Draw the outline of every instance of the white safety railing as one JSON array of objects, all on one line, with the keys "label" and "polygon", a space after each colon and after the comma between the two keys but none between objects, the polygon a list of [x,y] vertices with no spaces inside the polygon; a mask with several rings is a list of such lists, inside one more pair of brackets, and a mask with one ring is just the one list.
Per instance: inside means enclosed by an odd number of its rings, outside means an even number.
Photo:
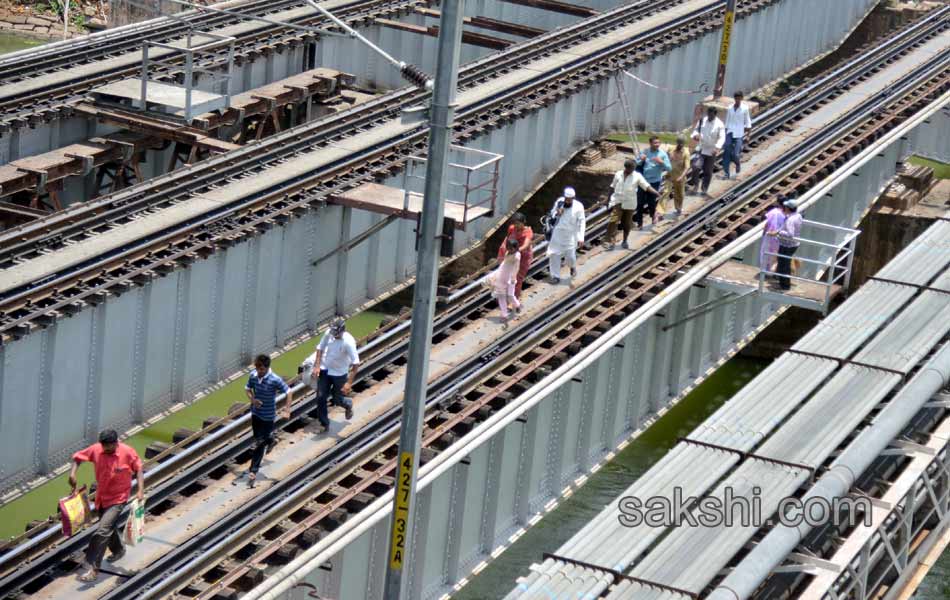
[{"label": "white safety railing", "polygon": [[[766,278],[775,276],[780,283],[786,277],[793,286],[795,282],[805,282],[817,284],[824,287],[824,298],[821,312],[826,313],[830,303],[832,291],[837,284],[846,290],[850,283],[856,240],[861,230],[847,228],[803,219],[803,230],[816,230],[835,241],[828,243],[802,236],[794,239],[800,244],[793,256],[783,256],[780,245],[778,254],[764,249],[762,253],[766,258],[767,266],[775,257],[776,269],[762,268],[759,274],[759,292],[784,292],[784,289],[766,289]],[[803,267],[792,274],[791,264],[795,261],[813,267],[814,277],[807,276]],[[778,267],[785,260],[789,261],[789,274],[779,272]],[[813,254],[819,258],[809,258],[800,254]],[[763,238],[763,244],[767,238]]]},{"label": "white safety railing", "polygon": [[[154,65],[163,65],[174,70],[179,68],[177,60],[180,55],[185,55],[182,75],[185,94],[184,120],[189,125],[193,118],[192,95],[196,73],[204,73],[212,78],[212,91],[221,87],[221,94],[224,98],[224,108],[230,107],[230,81],[232,77],[235,38],[204,32],[194,32],[189,29],[187,33],[184,47],[147,40],[143,41],[142,48],[140,110],[148,111],[148,77],[150,68]],[[200,68],[195,66],[196,55],[211,52],[225,46],[227,47],[226,63],[223,70],[217,65],[211,68]],[[149,48],[153,46],[172,52],[161,58],[150,57]],[[212,41],[192,45],[195,37],[207,38]]]},{"label": "white safety railing", "polygon": [[[503,155],[477,149],[454,145],[450,149],[445,202],[462,206],[462,220],[459,226],[465,231],[472,209],[486,206],[488,215],[493,214],[496,206],[501,162]],[[403,174],[404,201],[403,210],[408,212],[410,196],[414,194],[418,195],[414,188],[421,186],[424,182],[425,169],[418,168],[425,165],[426,157],[412,155],[409,159]]]}]

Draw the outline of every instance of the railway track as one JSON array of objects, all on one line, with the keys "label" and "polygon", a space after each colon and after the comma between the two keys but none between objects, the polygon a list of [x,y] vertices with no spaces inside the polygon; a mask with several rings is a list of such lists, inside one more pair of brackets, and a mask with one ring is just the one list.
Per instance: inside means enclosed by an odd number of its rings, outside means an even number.
[{"label": "railway track", "polygon": [[[873,98],[797,146],[776,163],[739,185],[732,193],[670,229],[643,250],[631,254],[544,311],[542,315],[508,334],[431,383],[423,439],[426,463],[525,390],[626,317],[685,272],[759,220],[775,192],[802,191],[832,168],[950,90],[950,49],[900,81],[883,97]],[[265,565],[284,563],[341,523],[353,508],[366,505],[389,489],[395,472],[400,408],[396,407],[360,434],[360,449],[343,456],[321,456],[317,462],[278,483],[270,500],[261,498],[244,514],[233,514],[130,579],[105,597],[118,599],[126,589],[136,589],[146,598],[164,597],[188,587],[187,595],[206,600],[232,587],[239,590],[254,586],[264,575]]]},{"label": "railway track", "polygon": [[[162,512],[169,507],[175,497],[190,495],[204,488],[197,481],[212,483],[227,473],[229,465],[248,461],[251,440],[247,434],[250,422],[246,404],[224,416],[207,420],[202,430],[193,433],[144,462],[150,509],[153,514]],[[69,570],[74,563],[71,557],[88,542],[89,530],[70,540],[62,540],[55,515],[36,525],[17,538],[0,547],[0,598],[5,598],[12,590],[33,593],[58,574]],[[363,368],[354,385],[354,393],[359,393],[392,374],[403,364],[408,342],[408,315],[392,322],[360,342],[360,353],[363,358]],[[437,343],[495,309],[495,301],[478,282],[487,267],[445,291],[435,323],[433,339]],[[304,398],[295,404],[291,419],[277,424],[280,429],[294,431],[312,422],[316,407],[315,398],[306,387],[292,380],[297,397],[304,391]],[[606,230],[606,209],[595,205],[589,230],[589,238],[596,241]],[[531,267],[524,289],[529,289],[545,273],[546,261],[540,258]],[[546,244],[541,242],[535,252],[543,252]]]},{"label": "railway track", "polygon": [[[425,151],[426,129],[422,125],[342,160],[139,239],[117,249],[0,292],[0,337],[15,337],[72,312],[109,289],[143,281],[236,242],[321,203],[333,195],[385,174],[400,171],[406,156]],[[251,146],[203,162],[187,172],[176,172],[0,234],[0,269],[8,268],[127,224],[137,217],[189,199],[195,193],[255,176],[260,170],[342,140],[355,133],[392,122],[401,109],[422,102],[426,95],[407,88],[327,119],[318,120]],[[710,29],[722,7],[716,2],[632,39],[621,40],[588,59],[579,59],[556,74],[537,76],[506,96],[494,96],[462,108],[457,142],[461,142],[528,111],[536,110],[576,88],[610,77],[618,68],[641,62]],[[635,4],[591,19],[466,66],[459,78],[463,90],[508,72],[527,61],[566,49],[659,9]],[[745,12],[768,5],[772,0],[755,0],[744,5]]]},{"label": "railway track", "polygon": [[[128,29],[124,28],[78,40],[56,43],[47,48],[16,53],[13,57],[0,61],[0,133],[15,128],[30,126],[71,114],[73,105],[84,99],[89,90],[106,83],[139,76],[141,43],[145,39],[170,42],[184,35],[189,27],[215,29],[246,22],[237,17],[202,11],[190,11],[180,17],[155,19]],[[289,48],[315,40],[319,35],[293,28],[260,23],[260,27],[251,29],[237,38],[234,59],[239,62],[260,54],[267,50]],[[372,22],[374,18],[394,18],[408,13],[415,7],[428,4],[427,0],[358,0],[335,7],[335,13],[355,28]],[[255,16],[272,18],[276,14],[299,6],[298,2],[283,0],[276,2],[254,0],[232,8]],[[336,27],[324,16],[314,13],[288,21],[294,25],[332,30]],[[150,74],[154,80],[173,80],[181,72],[175,67],[156,67]],[[46,85],[28,85],[39,73],[67,75],[76,70],[75,78],[64,77]],[[195,66],[207,68],[222,64],[227,58],[225,48],[220,55],[200,57]],[[105,61],[114,61],[91,73],[82,67]],[[126,60],[119,60],[135,52],[139,53]]]},{"label": "railway track", "polygon": [[[803,188],[882,133],[908,117],[918,107],[948,88],[947,51],[931,61],[929,75],[911,74],[884,97],[875,97],[800,145],[782,161],[739,185],[734,191],[664,233],[650,246],[619,261],[615,266],[545,312],[545,316],[516,329],[432,384],[424,437],[429,459],[547,372],[565,360],[569,354],[619,321],[677,276],[759,219],[764,202],[776,191]],[[398,409],[393,409],[302,471],[259,496],[253,507],[216,524],[129,581],[109,597],[119,597],[122,589],[143,589],[154,598],[189,585],[201,598],[230,585],[245,589],[263,576],[260,565],[283,560],[320,538],[321,533],[338,526],[346,514],[385,492],[394,464]],[[866,55],[802,91],[797,106],[791,97],[761,117],[756,140],[759,144],[784,126],[844,92],[848,81],[857,81],[926,38],[940,22],[907,32],[872,63]],[[440,335],[466,321],[479,318],[490,302],[482,293],[443,313],[436,325]],[[51,560],[63,560],[62,546],[0,581],[0,590],[6,591],[17,576],[22,585],[26,571],[41,571],[29,582],[38,582]],[[295,407],[293,421],[302,423],[311,398]],[[229,552],[239,551],[228,563],[238,566],[223,573],[217,567]],[[398,364],[398,353],[379,353],[382,364]],[[219,469],[229,459],[223,449],[213,456]],[[297,526],[286,528],[288,514]]]},{"label": "railway track", "polygon": [[[398,117],[401,110],[424,102],[429,94],[410,88],[404,88],[348,110],[322,118],[264,140],[260,143],[199,163],[187,173],[173,172],[120,192],[71,207],[39,222],[29,223],[0,233],[0,268],[39,255],[40,246],[53,249],[85,238],[94,224],[118,227],[144,212],[169,206],[248,174],[256,175],[285,160],[341,141],[358,131],[380,126]],[[459,90],[466,90],[506,74],[528,62],[574,46],[624,25],[637,21],[683,3],[688,0],[667,0],[659,4],[639,0],[635,3],[545,35],[463,66],[459,75]]]}]

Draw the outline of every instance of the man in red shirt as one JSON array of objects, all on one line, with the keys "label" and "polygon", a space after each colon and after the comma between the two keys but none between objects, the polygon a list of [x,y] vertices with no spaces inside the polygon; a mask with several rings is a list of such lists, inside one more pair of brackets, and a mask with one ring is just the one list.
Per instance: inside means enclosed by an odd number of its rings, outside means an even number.
[{"label": "man in red shirt", "polygon": [[95,500],[99,521],[86,552],[84,564],[86,571],[79,579],[85,582],[95,581],[107,546],[111,552],[109,562],[115,562],[124,556],[125,551],[119,531],[122,524],[120,518],[131,491],[132,474],[136,474],[137,482],[136,497],[140,502],[144,502],[144,480],[141,460],[133,448],[118,441],[118,434],[110,429],[99,433],[99,442],[73,454],[73,463],[68,482],[72,489],[76,488],[76,475],[81,462],[93,462],[97,486]]}]

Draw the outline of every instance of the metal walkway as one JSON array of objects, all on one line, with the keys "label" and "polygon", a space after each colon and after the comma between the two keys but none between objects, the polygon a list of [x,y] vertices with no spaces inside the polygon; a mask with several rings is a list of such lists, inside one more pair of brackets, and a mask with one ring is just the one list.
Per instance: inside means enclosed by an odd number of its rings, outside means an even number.
[{"label": "metal walkway", "polygon": [[[673,498],[674,491],[686,499],[692,496],[724,499],[728,488],[735,497],[759,498],[763,518],[774,515],[781,499],[798,494],[827,468],[838,465],[847,440],[887,422],[880,412],[915,405],[910,417],[947,382],[946,366],[939,372],[942,383],[922,399],[910,393],[917,379],[935,374],[934,361],[948,357],[947,339],[950,334],[950,222],[939,221],[840,307],[669,452],[662,460],[625,491],[621,498]],[[710,588],[761,531],[756,523],[733,523],[733,527],[686,524],[680,527],[621,524],[622,513],[619,498],[522,580],[506,598],[655,598],[696,597]],[[723,585],[722,598],[745,598]],[[696,516],[699,501],[687,507]],[[762,580],[747,582],[751,592]],[[899,431],[909,422],[906,418],[897,425]]]}]

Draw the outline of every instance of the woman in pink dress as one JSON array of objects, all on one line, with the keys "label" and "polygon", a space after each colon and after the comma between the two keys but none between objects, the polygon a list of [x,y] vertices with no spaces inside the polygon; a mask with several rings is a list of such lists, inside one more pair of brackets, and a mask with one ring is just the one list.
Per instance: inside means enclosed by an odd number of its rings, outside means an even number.
[{"label": "woman in pink dress", "polygon": [[765,225],[760,250],[760,258],[759,262],[761,271],[769,271],[774,273],[777,260],[777,255],[779,247],[778,239],[775,235],[783,226],[785,219],[783,208],[783,203],[786,199],[784,195],[780,194],[776,197],[774,205],[767,213],[765,219]]},{"label": "woman in pink dress", "polygon": [[506,239],[506,254],[500,265],[488,276],[490,281],[493,295],[498,299],[501,316],[504,322],[503,328],[507,329],[510,318],[509,311],[509,305],[516,313],[520,313],[521,307],[515,293],[516,282],[521,260],[518,241],[513,236]]}]

